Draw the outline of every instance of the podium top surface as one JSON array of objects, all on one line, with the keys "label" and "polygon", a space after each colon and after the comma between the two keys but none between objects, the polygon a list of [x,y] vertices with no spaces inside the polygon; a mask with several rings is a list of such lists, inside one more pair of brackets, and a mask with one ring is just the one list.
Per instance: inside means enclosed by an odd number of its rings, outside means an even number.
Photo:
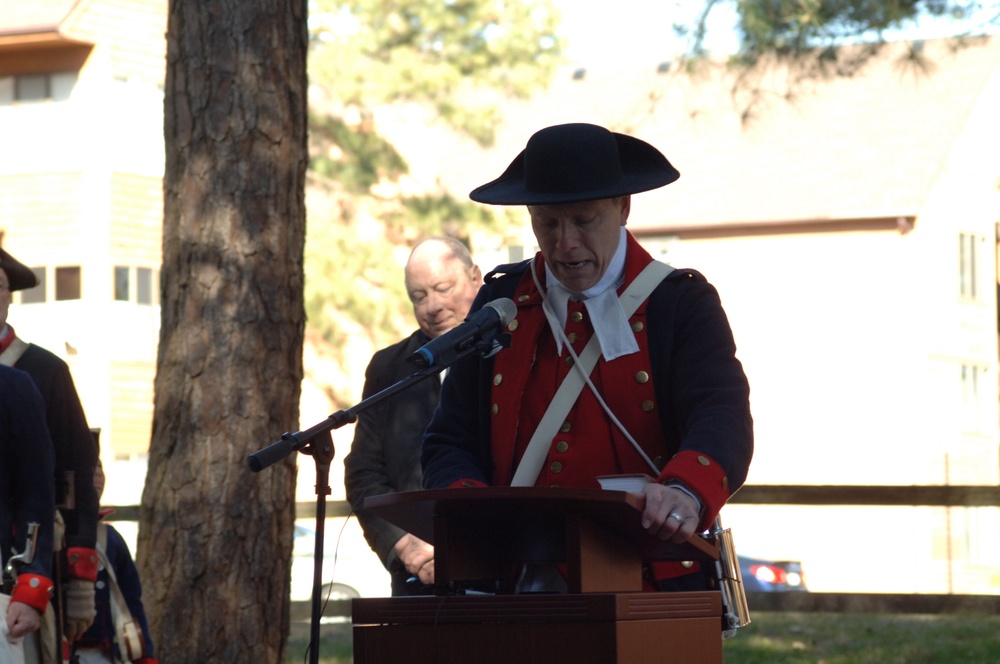
[{"label": "podium top surface", "polygon": [[382,518],[430,543],[434,544],[434,523],[436,519],[447,519],[452,527],[467,527],[477,532],[487,530],[501,542],[530,539],[543,540],[564,535],[567,517],[584,516],[607,531],[639,547],[643,560],[718,560],[718,547],[697,535],[682,544],[662,541],[646,532],[641,526],[641,500],[627,492],[598,489],[521,487],[476,487],[405,492],[372,496],[365,499],[361,509]]}]

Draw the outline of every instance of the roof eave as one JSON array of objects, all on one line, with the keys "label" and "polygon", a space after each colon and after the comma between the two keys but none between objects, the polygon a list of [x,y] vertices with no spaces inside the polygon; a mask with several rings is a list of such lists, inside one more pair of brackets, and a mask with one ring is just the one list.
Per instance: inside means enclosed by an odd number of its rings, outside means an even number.
[{"label": "roof eave", "polygon": [[0,32],[0,48],[17,49],[60,46],[93,45],[89,43],[68,37],[61,33],[58,26],[53,26],[49,28],[14,30]]},{"label": "roof eave", "polygon": [[903,235],[913,230],[917,216],[911,213],[906,215],[842,219],[810,219],[759,221],[741,221],[694,224],[680,224],[637,227],[630,227],[633,234],[639,238],[671,236],[681,239],[713,239],[731,237],[771,235],[784,235],[814,233],[890,231],[896,231]]}]

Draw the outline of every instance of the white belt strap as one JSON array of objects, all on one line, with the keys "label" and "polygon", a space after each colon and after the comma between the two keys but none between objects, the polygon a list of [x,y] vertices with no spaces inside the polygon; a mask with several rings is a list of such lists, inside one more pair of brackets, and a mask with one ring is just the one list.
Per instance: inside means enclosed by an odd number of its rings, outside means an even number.
[{"label": "white belt strap", "polygon": [[[528,445],[511,482],[511,486],[533,486],[536,482],[549,451],[553,437],[575,402],[601,354],[598,338],[593,335],[574,366],[577,371],[571,371],[563,381],[542,418]],[[645,268],[620,296],[619,300],[627,318],[634,314],[640,305],[675,268],[658,261],[653,261]]]},{"label": "white belt strap", "polygon": [[0,355],[0,364],[11,367],[18,361],[29,345],[20,339],[15,337],[8,347]]},{"label": "white belt strap", "polygon": [[144,655],[145,649],[144,638],[139,625],[133,618],[118,583],[115,572],[107,556],[107,525],[99,522],[97,530],[97,552],[101,564],[108,575],[110,596],[110,609],[115,628],[116,640],[124,660],[128,662],[138,659]]}]

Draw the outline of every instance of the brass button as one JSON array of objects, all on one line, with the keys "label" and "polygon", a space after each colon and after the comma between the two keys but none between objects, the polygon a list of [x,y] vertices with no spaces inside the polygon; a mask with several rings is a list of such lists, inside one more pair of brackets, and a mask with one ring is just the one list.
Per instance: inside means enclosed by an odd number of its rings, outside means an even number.
[{"label": "brass button", "polygon": [[40,585],[40,580],[36,577],[32,577],[29,581],[29,586],[32,588],[38,588]]},{"label": "brass button", "polygon": [[655,406],[654,402],[651,400],[647,400],[642,403],[641,407],[643,411],[648,412],[652,411]]},{"label": "brass button", "polygon": [[573,357],[571,356],[567,356],[564,361],[565,365],[568,367],[572,367],[574,363]]},{"label": "brass button", "polygon": [[656,467],[661,470],[665,467],[667,460],[664,456],[661,455],[654,458],[653,462]]},{"label": "brass button", "polygon": [[721,483],[722,484],[722,488],[728,492],[728,478],[724,476]]},{"label": "brass button", "polygon": [[464,487],[474,487],[475,483],[471,481],[467,480],[461,482],[461,486]]},{"label": "brass button", "polygon": [[499,410],[498,404],[494,403],[491,408],[492,415],[497,415]]},{"label": "brass button", "polygon": [[567,337],[569,342],[571,343],[575,343],[578,339],[578,335],[574,332],[570,333]]},{"label": "brass button", "polygon": [[694,562],[692,561],[681,561],[681,566],[687,569],[689,569],[694,566]]},{"label": "brass button", "polygon": [[503,378],[502,374],[499,373],[495,375],[493,379],[493,383],[495,386],[499,386],[502,382]]},{"label": "brass button", "polygon": [[633,321],[631,325],[632,330],[637,333],[642,331],[644,329],[644,325],[642,321]]},{"label": "brass button", "polygon": [[550,465],[550,469],[552,473],[560,473],[563,469],[563,464],[557,460]]},{"label": "brass button", "polygon": [[649,380],[649,374],[645,371],[639,371],[635,376],[636,382],[640,384],[646,384]]},{"label": "brass button", "polygon": [[569,448],[569,444],[565,441],[559,441],[556,445],[556,451],[561,453],[565,453]]},{"label": "brass button", "polygon": [[562,433],[567,433],[571,430],[572,426],[570,422],[568,421],[564,421],[559,430]]},{"label": "brass button", "polygon": [[711,464],[710,463],[709,459],[704,456],[698,455],[697,459],[700,464],[704,466],[708,466]]},{"label": "brass button", "polygon": [[577,323],[582,322],[584,318],[583,313],[579,311],[574,311],[570,316],[570,320]]},{"label": "brass button", "polygon": [[521,295],[517,298],[519,302],[524,302],[530,299],[530,295]]},{"label": "brass button", "polygon": [[515,331],[518,327],[519,323],[520,322],[516,319],[509,323],[507,327],[509,331]]}]

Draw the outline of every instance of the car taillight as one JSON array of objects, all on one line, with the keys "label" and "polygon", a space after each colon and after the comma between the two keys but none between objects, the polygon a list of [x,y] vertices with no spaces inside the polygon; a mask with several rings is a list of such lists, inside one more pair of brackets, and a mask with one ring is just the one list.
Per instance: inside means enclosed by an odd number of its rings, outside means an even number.
[{"label": "car taillight", "polygon": [[750,565],[750,572],[760,581],[771,584],[784,584],[788,583],[788,576],[785,570],[779,567],[771,565]]}]

